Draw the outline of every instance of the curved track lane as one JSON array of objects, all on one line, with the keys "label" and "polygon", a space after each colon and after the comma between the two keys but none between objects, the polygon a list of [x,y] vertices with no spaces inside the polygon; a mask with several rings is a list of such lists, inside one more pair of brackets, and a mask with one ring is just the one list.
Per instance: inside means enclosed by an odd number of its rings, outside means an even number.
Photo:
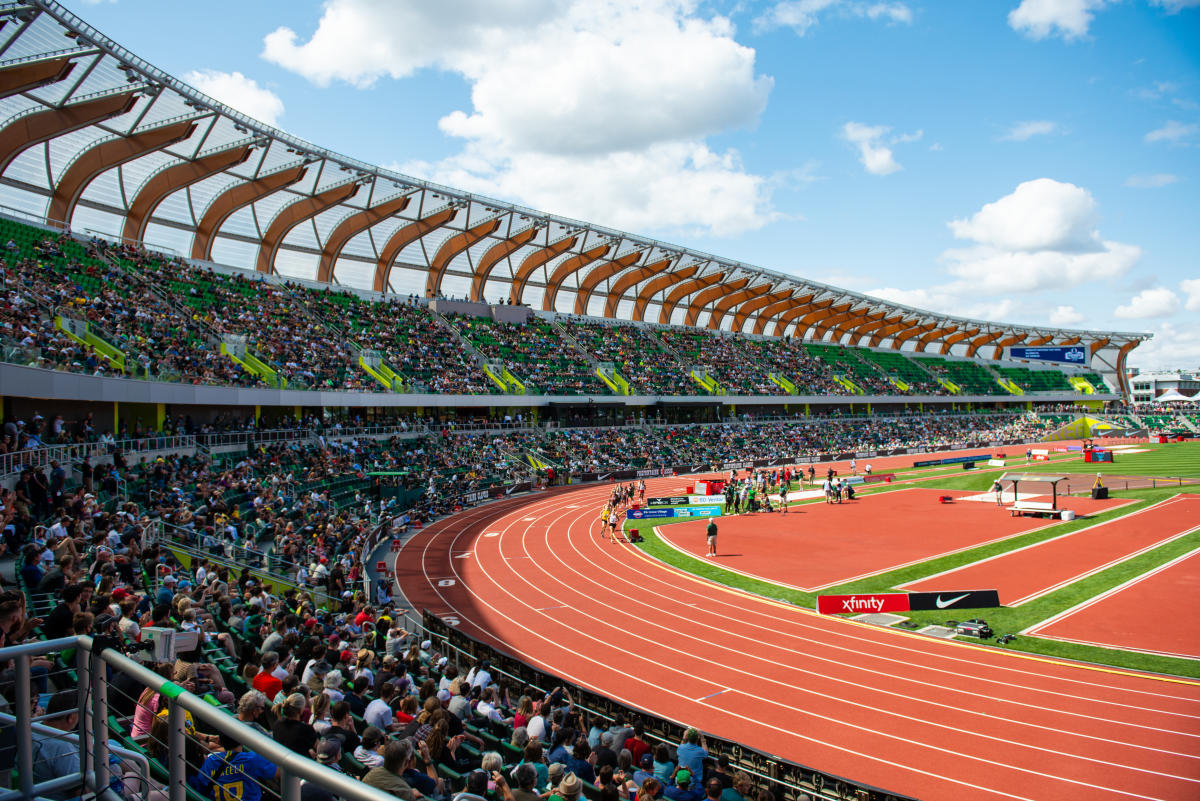
[{"label": "curved track lane", "polygon": [[[397,577],[414,606],[457,618],[460,628],[571,681],[629,704],[819,769],[929,801],[972,799],[1200,799],[1200,686],[1112,670],[1075,665],[857,624],[722,587],[648,558],[634,547],[597,538],[597,512],[610,488],[593,486],[503,501],[466,511],[419,532],[397,556]],[[648,493],[669,491],[680,478],[648,480]]]}]

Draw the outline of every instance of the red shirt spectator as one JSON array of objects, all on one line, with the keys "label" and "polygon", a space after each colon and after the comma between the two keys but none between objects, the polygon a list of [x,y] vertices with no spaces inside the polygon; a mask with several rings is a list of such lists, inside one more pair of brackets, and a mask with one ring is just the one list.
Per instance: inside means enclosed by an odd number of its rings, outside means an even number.
[{"label": "red shirt spectator", "polygon": [[260,691],[272,702],[282,689],[282,682],[270,672],[262,669],[254,678],[251,683],[253,688]]}]

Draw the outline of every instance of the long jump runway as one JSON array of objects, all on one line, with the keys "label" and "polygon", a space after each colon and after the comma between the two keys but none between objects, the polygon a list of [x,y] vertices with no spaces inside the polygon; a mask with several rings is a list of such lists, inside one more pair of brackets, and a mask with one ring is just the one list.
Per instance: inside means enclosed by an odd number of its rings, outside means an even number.
[{"label": "long jump runway", "polygon": [[1188,612],[1200,608],[1200,550],[1196,550],[1133,579],[1110,592],[1090,600],[1030,629],[1032,635],[1104,647],[1126,649],[1200,660],[1200,616]]},{"label": "long jump runway", "polygon": [[[595,517],[610,488],[601,486],[496,502],[441,521],[414,536],[397,556],[397,577],[410,601],[448,619],[465,631],[577,684],[628,704],[821,770],[929,801],[972,799],[1200,799],[1200,684],[1066,663],[857,624],[719,586],[651,559],[629,544],[613,544],[597,537]],[[648,480],[648,493],[666,491],[680,479]]]},{"label": "long jump runway", "polygon": [[921,579],[902,587],[911,590],[936,590],[952,586],[962,586],[998,588],[1002,604],[1016,606],[1060,588],[1147,550],[1152,549],[1200,528],[1200,494],[1182,493],[1138,511],[1021,549],[1015,550],[938,575]]}]

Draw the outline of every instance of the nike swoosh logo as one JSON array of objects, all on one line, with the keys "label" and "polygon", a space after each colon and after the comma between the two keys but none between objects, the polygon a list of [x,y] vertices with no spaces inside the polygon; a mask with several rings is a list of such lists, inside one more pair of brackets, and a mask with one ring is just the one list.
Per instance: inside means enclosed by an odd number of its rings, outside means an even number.
[{"label": "nike swoosh logo", "polygon": [[968,597],[971,593],[966,593],[947,600],[945,600],[939,595],[935,602],[936,605],[940,610],[951,606],[963,599]]}]

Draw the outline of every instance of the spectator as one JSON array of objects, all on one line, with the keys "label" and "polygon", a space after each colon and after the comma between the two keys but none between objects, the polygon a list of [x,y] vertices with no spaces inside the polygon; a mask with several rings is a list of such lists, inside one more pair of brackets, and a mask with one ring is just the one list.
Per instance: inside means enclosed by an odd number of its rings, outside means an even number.
[{"label": "spectator", "polygon": [[703,760],[709,757],[704,736],[693,726],[685,730],[683,741],[677,748],[677,757],[679,766],[686,769],[694,776],[698,777],[703,776]]},{"label": "spectator", "polygon": [[225,798],[236,798],[240,801],[259,801],[262,797],[262,782],[275,779],[279,772],[275,765],[255,752],[245,750],[239,741],[225,732],[220,732],[219,739],[223,753],[214,753],[204,759],[194,784],[202,794]]},{"label": "spectator", "polygon": [[364,783],[407,801],[414,801],[422,796],[404,780],[402,774],[411,756],[411,743],[405,740],[388,742],[382,749],[382,762],[368,771],[361,779]]},{"label": "spectator", "polygon": [[307,700],[302,693],[292,693],[284,702],[281,709],[282,718],[274,724],[272,731],[275,740],[296,753],[307,756],[315,756],[315,747],[318,737],[312,725],[300,719],[307,705]]},{"label": "spectator", "polygon": [[674,772],[673,783],[664,790],[665,797],[671,801],[700,801],[705,795],[692,787],[693,781],[693,775],[687,768],[681,766]]}]

